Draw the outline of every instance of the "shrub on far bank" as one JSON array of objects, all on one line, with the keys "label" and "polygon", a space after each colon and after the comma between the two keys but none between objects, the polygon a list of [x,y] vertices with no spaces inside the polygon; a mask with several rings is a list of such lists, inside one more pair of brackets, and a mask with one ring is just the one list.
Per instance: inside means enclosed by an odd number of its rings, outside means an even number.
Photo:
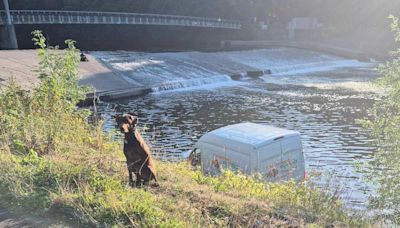
[{"label": "shrub on far bank", "polygon": [[85,225],[133,227],[180,227],[227,226],[238,227],[261,226],[301,226],[308,224],[319,226],[343,226],[360,227],[368,225],[359,219],[349,216],[343,208],[340,200],[305,184],[298,185],[293,182],[272,184],[263,183],[257,176],[251,177],[225,170],[220,177],[205,176],[199,171],[193,170],[184,162],[180,163],[158,162],[159,177],[161,186],[157,188],[130,188],[127,184],[126,166],[120,144],[104,134],[102,124],[92,125],[88,124],[86,119],[90,113],[86,110],[77,108],[76,104],[83,98],[87,90],[78,85],[77,65],[79,61],[79,52],[74,46],[72,41],[67,41],[68,49],[59,50],[46,47],[43,35],[39,32],[35,32],[35,41],[39,48],[40,66],[38,71],[41,81],[40,87],[33,91],[24,91],[12,81],[0,95],[0,191],[0,198],[18,204],[23,208],[40,213],[51,211],[71,214]]}]

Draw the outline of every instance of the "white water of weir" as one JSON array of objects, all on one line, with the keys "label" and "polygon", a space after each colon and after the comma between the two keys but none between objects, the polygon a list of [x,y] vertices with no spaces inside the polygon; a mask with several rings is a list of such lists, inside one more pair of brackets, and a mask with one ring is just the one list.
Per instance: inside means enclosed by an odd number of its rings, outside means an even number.
[{"label": "white water of weir", "polygon": [[228,85],[227,83],[232,81],[230,77],[225,75],[221,75],[217,76],[214,76],[202,78],[189,79],[183,80],[178,80],[166,82],[160,85],[153,87],[152,90],[154,92],[173,91],[185,89],[196,88],[205,88],[210,86],[211,85]]},{"label": "white water of weir", "polygon": [[96,52],[92,53],[95,57],[99,59],[114,71],[123,76],[127,82],[135,86],[140,85],[147,88],[152,88],[153,92],[171,91],[194,88],[206,88],[218,86],[228,86],[233,84],[230,75],[237,74],[245,75],[247,71],[266,70],[271,70],[272,76],[293,75],[325,71],[330,71],[338,68],[349,67],[361,67],[370,66],[371,64],[349,59],[345,59],[316,52],[292,48],[276,48],[270,49],[243,51],[207,53],[195,52],[159,53],[121,52]]},{"label": "white water of weir", "polygon": [[371,66],[374,64],[360,62],[356,60],[349,60],[345,59],[347,60],[337,60],[321,62],[316,62],[301,64],[290,65],[275,67],[270,68],[272,74],[276,76],[281,75],[287,75],[292,74],[292,75],[309,73],[318,72],[331,71],[339,68],[350,67],[366,67]]}]

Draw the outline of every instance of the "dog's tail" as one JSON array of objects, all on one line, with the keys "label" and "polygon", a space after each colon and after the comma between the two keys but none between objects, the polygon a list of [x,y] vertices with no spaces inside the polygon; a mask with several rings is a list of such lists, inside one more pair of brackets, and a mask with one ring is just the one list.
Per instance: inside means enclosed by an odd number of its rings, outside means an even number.
[{"label": "dog's tail", "polygon": [[140,175],[144,166],[147,165],[147,167],[150,171],[149,181],[154,180],[158,186],[158,179],[156,173],[155,167],[153,159],[149,156],[147,156],[146,160],[143,162],[139,170]]}]

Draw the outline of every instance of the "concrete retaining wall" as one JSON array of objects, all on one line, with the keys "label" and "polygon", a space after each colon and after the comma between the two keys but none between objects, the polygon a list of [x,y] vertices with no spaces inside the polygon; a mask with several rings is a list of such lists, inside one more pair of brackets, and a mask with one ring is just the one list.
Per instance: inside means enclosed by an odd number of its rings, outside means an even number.
[{"label": "concrete retaining wall", "polygon": [[370,58],[375,58],[375,56],[356,50],[329,45],[321,43],[307,42],[303,42],[299,41],[295,42],[285,41],[268,41],[264,40],[252,41],[246,41],[229,40],[225,41],[224,40],[222,45],[228,49],[232,50],[243,49],[269,48],[274,47],[291,47],[295,48],[312,50],[334,55],[344,57],[344,58],[355,59],[366,62],[370,61]]}]

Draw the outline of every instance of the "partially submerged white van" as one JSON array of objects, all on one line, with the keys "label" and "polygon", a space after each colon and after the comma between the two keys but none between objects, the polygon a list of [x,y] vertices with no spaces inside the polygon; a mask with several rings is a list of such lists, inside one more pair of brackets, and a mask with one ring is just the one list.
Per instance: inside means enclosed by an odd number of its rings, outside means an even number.
[{"label": "partially submerged white van", "polygon": [[292,179],[299,181],[305,179],[305,166],[300,133],[293,131],[259,124],[249,123],[241,123],[220,128],[206,134],[200,138],[190,156],[193,161],[197,161],[201,163],[202,172],[213,175],[218,175],[222,169],[226,169],[239,170],[245,174],[260,173],[268,181],[282,181]]}]

